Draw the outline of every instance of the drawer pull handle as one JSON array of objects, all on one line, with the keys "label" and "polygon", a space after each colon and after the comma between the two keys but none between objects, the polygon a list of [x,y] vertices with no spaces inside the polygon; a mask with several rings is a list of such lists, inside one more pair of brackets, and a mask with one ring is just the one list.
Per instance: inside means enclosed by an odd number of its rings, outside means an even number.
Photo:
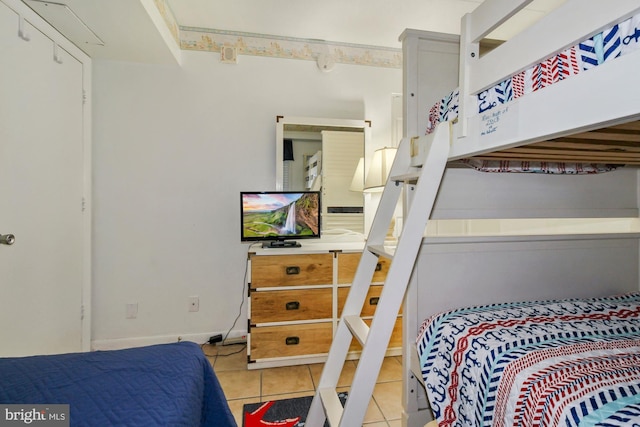
[{"label": "drawer pull handle", "polygon": [[377,263],[375,269],[376,272],[378,272],[382,270],[382,265],[381,263]]},{"label": "drawer pull handle", "polygon": [[286,345],[298,345],[300,340],[299,337],[295,336],[291,336],[293,337],[286,337],[285,342]]},{"label": "drawer pull handle", "polygon": [[379,297],[371,297],[369,300],[369,304],[372,305],[377,305],[379,301]]},{"label": "drawer pull handle", "polygon": [[287,266],[285,269],[286,274],[289,275],[296,275],[300,274],[300,267],[298,266]]},{"label": "drawer pull handle", "polygon": [[292,302],[287,302],[285,305],[286,310],[298,310],[300,307],[300,303],[297,301],[290,301]]}]

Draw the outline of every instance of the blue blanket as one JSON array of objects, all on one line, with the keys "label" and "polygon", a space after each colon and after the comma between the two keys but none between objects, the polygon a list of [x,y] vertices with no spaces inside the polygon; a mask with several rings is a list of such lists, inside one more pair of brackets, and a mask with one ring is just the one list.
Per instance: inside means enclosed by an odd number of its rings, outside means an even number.
[{"label": "blue blanket", "polygon": [[214,426],[219,427],[236,426],[223,392],[210,364],[197,344],[185,342],[122,350],[0,359],[0,404],[70,404],[70,426]]}]

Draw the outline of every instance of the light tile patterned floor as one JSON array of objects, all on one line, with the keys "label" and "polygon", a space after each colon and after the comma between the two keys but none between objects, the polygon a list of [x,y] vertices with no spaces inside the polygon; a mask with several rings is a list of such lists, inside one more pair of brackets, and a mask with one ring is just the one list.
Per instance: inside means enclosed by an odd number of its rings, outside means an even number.
[{"label": "light tile patterned floor", "polygon": [[[242,427],[242,410],[244,404],[272,400],[313,395],[320,378],[323,364],[316,364],[262,369],[249,371],[246,366],[247,362],[246,351],[242,345],[235,345],[219,347],[206,345],[202,348],[211,362],[228,400],[229,405],[239,426]],[[364,422],[365,427],[400,427],[402,383],[401,358],[398,356],[385,358]],[[347,361],[338,384],[338,391],[348,390],[355,372],[357,361]]]}]

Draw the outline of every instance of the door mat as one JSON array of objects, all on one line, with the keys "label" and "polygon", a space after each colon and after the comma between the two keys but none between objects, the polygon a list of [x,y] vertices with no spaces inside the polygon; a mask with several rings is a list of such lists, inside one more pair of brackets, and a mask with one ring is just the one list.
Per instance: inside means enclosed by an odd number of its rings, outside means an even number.
[{"label": "door mat", "polygon": [[[304,397],[270,401],[259,403],[245,404],[243,408],[243,427],[262,427],[266,426],[287,427],[299,427],[304,426],[305,420],[313,398],[313,396],[306,396]],[[338,395],[343,407],[347,398],[347,392],[340,392]],[[329,427],[326,421],[325,426]]]}]

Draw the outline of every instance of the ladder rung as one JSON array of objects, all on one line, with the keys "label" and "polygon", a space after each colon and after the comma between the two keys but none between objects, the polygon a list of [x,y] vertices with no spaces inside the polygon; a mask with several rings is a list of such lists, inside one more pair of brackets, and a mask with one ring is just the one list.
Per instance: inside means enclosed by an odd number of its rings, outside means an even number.
[{"label": "ladder rung", "polygon": [[335,389],[331,388],[323,388],[318,390],[325,413],[330,426],[335,427],[339,426],[343,411],[343,407],[341,402]]},{"label": "ladder rung", "polygon": [[417,182],[418,179],[420,175],[419,171],[415,172],[413,172],[399,175],[395,175],[389,178],[391,182],[396,182],[413,183]]},{"label": "ladder rung", "polygon": [[393,258],[395,251],[395,247],[393,246],[375,245],[368,245],[367,248],[370,252],[379,256],[382,256],[391,260]]},{"label": "ladder rung", "polygon": [[363,346],[365,344],[369,330],[369,327],[360,316],[356,315],[351,315],[349,316],[344,316],[344,320],[352,334],[359,342]]}]

